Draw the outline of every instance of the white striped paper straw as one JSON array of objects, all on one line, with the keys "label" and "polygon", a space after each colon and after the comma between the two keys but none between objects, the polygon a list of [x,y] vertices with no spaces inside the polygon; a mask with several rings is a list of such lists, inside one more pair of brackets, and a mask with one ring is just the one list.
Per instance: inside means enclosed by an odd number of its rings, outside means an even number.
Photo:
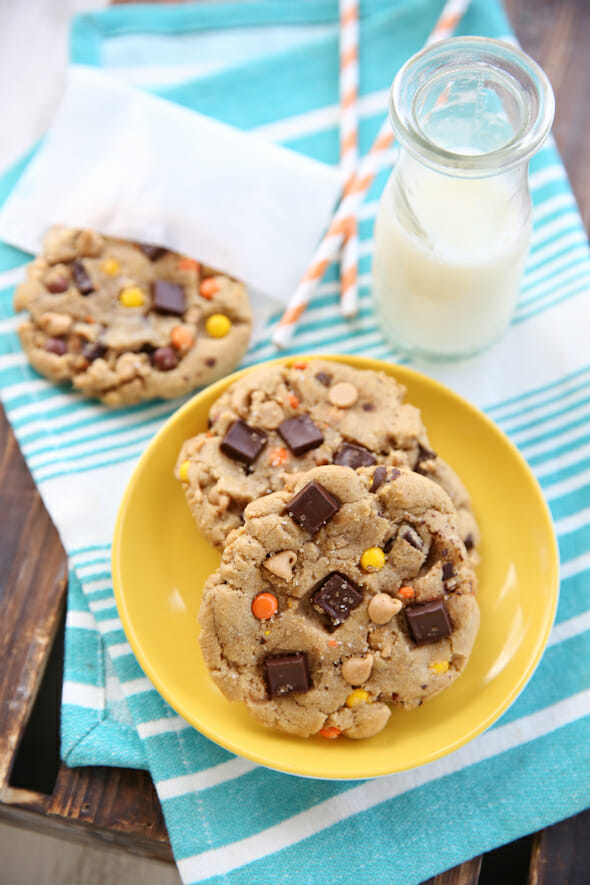
[{"label": "white striped paper straw", "polygon": [[[358,161],[358,111],[359,65],[358,59],[359,43],[359,0],[340,0],[340,159],[346,182],[345,189],[352,181],[356,173]],[[350,232],[343,242],[340,267],[341,289],[340,310],[345,317],[352,317],[357,313],[358,239],[358,223],[355,216],[351,216]]]}]

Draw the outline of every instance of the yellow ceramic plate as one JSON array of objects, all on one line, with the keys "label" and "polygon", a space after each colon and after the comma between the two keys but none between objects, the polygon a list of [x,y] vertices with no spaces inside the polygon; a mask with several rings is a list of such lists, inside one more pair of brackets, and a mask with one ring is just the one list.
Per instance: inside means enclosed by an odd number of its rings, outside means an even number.
[{"label": "yellow ceramic plate", "polygon": [[420,407],[433,447],[459,472],[470,492],[482,535],[478,601],[481,609],[481,627],[472,655],[462,676],[450,688],[418,709],[408,713],[395,707],[386,729],[367,741],[296,738],[269,730],[253,721],[242,703],[228,702],[210,680],[199,650],[197,616],[202,588],[207,576],[219,564],[219,554],[199,535],[172,470],[183,440],[205,429],[209,406],[238,375],[233,375],[205,389],[174,414],[150,444],[134,471],[120,507],[113,544],[113,577],[118,608],[127,637],[145,673],[172,707],[199,731],[232,752],[272,768],[301,775],[324,778],[370,778],[420,766],[459,748],[494,722],[514,700],[532,674],[542,654],[554,618],[558,592],[558,555],[549,512],[533,475],[513,445],[489,419],[449,389],[407,368],[362,358],[333,357],[361,369],[382,370],[407,386],[409,401]]}]

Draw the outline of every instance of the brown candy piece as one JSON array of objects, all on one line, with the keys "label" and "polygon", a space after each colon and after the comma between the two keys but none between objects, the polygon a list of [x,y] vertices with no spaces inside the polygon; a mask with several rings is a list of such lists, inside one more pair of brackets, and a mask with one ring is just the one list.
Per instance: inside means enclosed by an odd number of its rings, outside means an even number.
[{"label": "brown candy piece", "polygon": [[375,456],[368,450],[362,446],[350,443],[344,443],[336,453],[334,457],[334,463],[341,466],[346,466],[355,470],[361,467],[373,466],[376,462]]},{"label": "brown candy piece", "polygon": [[76,286],[82,295],[88,295],[94,291],[94,287],[82,261],[76,258],[71,264],[71,272]]},{"label": "brown candy piece", "polygon": [[281,423],[277,428],[278,432],[290,448],[294,455],[299,456],[312,449],[318,447],[322,443],[324,439],[320,430],[308,415],[302,415],[287,420]]},{"label": "brown candy piece", "polygon": [[163,347],[155,349],[151,356],[152,363],[159,371],[169,371],[177,367],[178,361],[177,356],[173,348],[169,347]]},{"label": "brown candy piece", "polygon": [[290,694],[307,692],[310,687],[310,680],[306,654],[302,652],[294,652],[289,654],[271,655],[265,658],[264,663],[269,694],[271,699],[278,698]]},{"label": "brown candy piece", "polygon": [[442,597],[433,600],[408,606],[405,610],[408,625],[413,638],[417,645],[423,645],[438,641],[449,636],[452,631],[452,626]]},{"label": "brown candy piece", "polygon": [[336,571],[328,575],[313,591],[311,597],[311,603],[316,610],[328,616],[330,629],[334,630],[348,619],[351,612],[361,604],[363,597],[360,588],[348,577],[342,573]]},{"label": "brown candy piece", "polygon": [[291,499],[286,508],[288,515],[304,529],[314,534],[331,519],[340,507],[340,502],[316,481],[312,480]]},{"label": "brown candy piece", "polygon": [[267,435],[263,430],[249,426],[243,419],[238,419],[229,428],[220,444],[221,451],[229,457],[249,465],[253,463],[267,443]]},{"label": "brown candy piece", "polygon": [[180,285],[167,281],[157,279],[154,281],[152,289],[153,301],[153,309],[161,313],[181,316],[185,313],[186,301],[184,289]]}]

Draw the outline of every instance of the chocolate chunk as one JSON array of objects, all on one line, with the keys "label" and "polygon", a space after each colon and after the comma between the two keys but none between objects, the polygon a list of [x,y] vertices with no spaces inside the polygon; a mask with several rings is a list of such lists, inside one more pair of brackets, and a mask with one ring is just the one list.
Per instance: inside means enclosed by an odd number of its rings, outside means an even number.
[{"label": "chocolate chunk", "polygon": [[168,250],[165,248],[152,244],[140,244],[139,247],[145,256],[151,261],[156,261],[165,254]]},{"label": "chocolate chunk", "polygon": [[299,456],[312,449],[318,447],[322,443],[324,439],[320,430],[308,415],[302,415],[287,420],[281,423],[277,429],[280,435],[290,448],[294,455]]},{"label": "chocolate chunk", "polygon": [[311,597],[311,603],[317,611],[328,616],[331,629],[335,629],[347,620],[351,612],[359,606],[363,598],[361,590],[350,578],[339,572],[333,572],[324,579],[314,590]]},{"label": "chocolate chunk", "polygon": [[212,367],[215,366],[216,362],[216,358],[212,357],[210,357],[205,359],[205,363],[208,367]]},{"label": "chocolate chunk", "polygon": [[271,655],[265,658],[264,663],[269,694],[271,699],[278,698],[290,694],[307,692],[310,687],[310,680],[306,654],[302,652],[294,652],[289,654]]},{"label": "chocolate chunk", "polygon": [[451,634],[452,628],[442,597],[428,602],[408,606],[405,611],[408,625],[416,645],[424,645],[445,638]]},{"label": "chocolate chunk", "polygon": [[414,528],[408,525],[401,533],[401,538],[409,543],[413,547],[421,552],[423,549],[423,541],[420,535],[416,532]]},{"label": "chocolate chunk", "polygon": [[45,346],[45,350],[50,353],[60,356],[64,356],[67,351],[67,345],[64,339],[55,337],[47,339]]},{"label": "chocolate chunk", "polygon": [[362,405],[362,409],[367,412],[374,411],[376,406],[372,403],[363,403]]},{"label": "chocolate chunk", "polygon": [[336,453],[334,457],[334,463],[338,465],[350,467],[355,470],[361,467],[373,466],[376,462],[375,456],[365,448],[356,444],[344,443]]},{"label": "chocolate chunk", "polygon": [[82,349],[82,354],[85,359],[91,362],[104,356],[107,350],[106,346],[100,342],[87,342]]},{"label": "chocolate chunk", "polygon": [[152,289],[153,299],[153,308],[160,313],[170,314],[180,316],[184,314],[186,304],[186,300],[184,290],[180,285],[167,281],[157,279],[154,281]]},{"label": "chocolate chunk", "polygon": [[475,545],[474,537],[470,532],[464,540],[465,547],[468,551],[473,549]]},{"label": "chocolate chunk", "polygon": [[417,461],[414,467],[414,471],[419,473],[423,473],[424,471],[422,467],[423,462],[434,460],[437,456],[435,452],[419,444]]},{"label": "chocolate chunk", "polygon": [[384,553],[387,554],[390,552],[393,546],[395,539],[394,535],[392,537],[387,540],[383,545],[382,548]]},{"label": "chocolate chunk", "polygon": [[330,386],[332,380],[332,376],[326,372],[320,371],[315,376],[316,380],[326,387]]},{"label": "chocolate chunk", "polygon": [[220,444],[221,451],[229,457],[249,465],[253,463],[267,443],[267,435],[264,431],[250,426],[241,419],[237,419],[229,428]]},{"label": "chocolate chunk", "polygon": [[94,291],[94,287],[82,261],[77,259],[71,263],[71,270],[76,286],[82,295],[88,295]]},{"label": "chocolate chunk", "polygon": [[443,581],[447,581],[455,575],[454,565],[450,562],[444,562],[442,569],[442,575]]},{"label": "chocolate chunk", "polygon": [[178,361],[176,353],[172,347],[161,347],[156,349],[155,349],[151,355],[151,361],[156,368],[161,371],[169,371],[177,367]]},{"label": "chocolate chunk", "polygon": [[314,534],[331,519],[340,507],[340,502],[316,481],[312,480],[291,499],[286,508],[288,515],[303,528]]},{"label": "chocolate chunk", "polygon": [[371,486],[370,491],[374,493],[378,490],[385,480],[387,473],[387,468],[383,465],[379,465],[374,472]]}]

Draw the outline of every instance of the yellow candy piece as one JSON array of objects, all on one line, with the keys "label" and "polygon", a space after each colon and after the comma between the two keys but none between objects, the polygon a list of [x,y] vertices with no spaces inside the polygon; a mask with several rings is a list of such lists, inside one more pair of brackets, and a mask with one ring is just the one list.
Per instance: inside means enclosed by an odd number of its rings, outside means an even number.
[{"label": "yellow candy piece", "polygon": [[215,338],[221,338],[226,336],[230,331],[232,324],[230,319],[226,316],[222,314],[212,314],[206,321],[205,327],[208,335]]},{"label": "yellow candy piece", "polygon": [[120,269],[120,265],[118,261],[112,258],[109,258],[104,261],[101,266],[102,271],[106,274],[110,276],[116,276]]},{"label": "yellow candy piece", "polygon": [[448,671],[449,667],[449,661],[440,661],[438,662],[434,662],[429,665],[429,668],[438,674],[442,674]]},{"label": "yellow candy piece", "polygon": [[345,702],[348,707],[351,708],[361,704],[367,703],[369,700],[369,693],[365,690],[360,688],[356,688],[352,693],[348,695]]},{"label": "yellow candy piece", "polygon": [[181,464],[179,470],[179,474],[180,480],[184,482],[188,482],[188,474],[190,463],[190,461],[186,460]]},{"label": "yellow candy piece", "polygon": [[376,547],[371,547],[364,551],[361,557],[360,564],[362,569],[366,572],[373,572],[378,571],[383,568],[386,559],[384,551],[380,548]]},{"label": "yellow candy piece", "polygon": [[119,295],[119,299],[122,305],[129,308],[141,307],[145,301],[145,297],[143,291],[138,287],[129,287],[124,289],[123,289]]}]

